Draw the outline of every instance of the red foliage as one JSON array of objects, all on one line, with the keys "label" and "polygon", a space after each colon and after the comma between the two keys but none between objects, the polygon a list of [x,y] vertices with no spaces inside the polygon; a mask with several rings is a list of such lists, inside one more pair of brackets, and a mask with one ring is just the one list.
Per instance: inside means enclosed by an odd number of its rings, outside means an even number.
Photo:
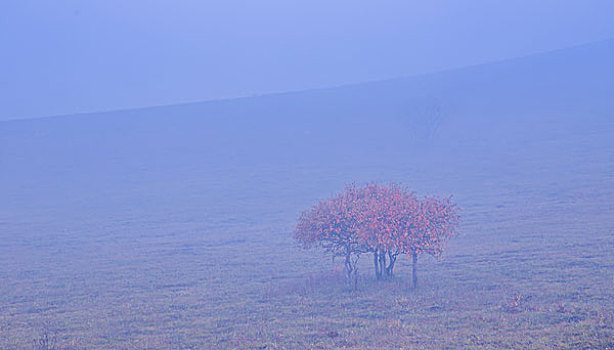
[{"label": "red foliage", "polygon": [[458,206],[451,201],[451,197],[440,198],[438,197],[426,197],[421,200],[419,212],[415,220],[415,229],[411,230],[409,242],[408,251],[418,253],[427,253],[434,256],[439,257],[443,251],[448,240],[456,235],[456,228],[459,223]]},{"label": "red foliage", "polygon": [[317,245],[336,256],[345,256],[349,254],[359,253],[363,251],[364,247],[359,238],[358,232],[360,225],[361,218],[361,213],[358,206],[358,192],[355,186],[351,185],[346,187],[345,191],[329,199],[319,202],[309,210],[302,213],[299,218],[295,233],[295,238],[301,242],[306,249]]},{"label": "red foliage", "polygon": [[[319,246],[337,256],[346,256],[346,264],[351,255],[358,257],[361,253],[374,252],[377,277],[383,273],[385,267],[386,273],[390,276],[397,255],[402,253],[412,255],[424,253],[439,257],[445,248],[445,244],[454,234],[459,221],[458,208],[449,198],[427,197],[420,199],[406,187],[396,184],[387,185],[369,184],[362,186],[354,184],[345,187],[344,191],[327,200],[318,202],[311,210],[303,212],[299,218],[295,236],[306,247]],[[386,254],[390,260],[390,265],[386,267]],[[383,264],[378,273],[378,262]]]},{"label": "red foliage", "polygon": [[413,221],[412,217],[418,212],[420,205],[419,201],[415,194],[406,188],[396,184],[387,185],[369,184],[359,188],[358,187],[361,217],[359,236],[362,242],[367,245],[369,251],[380,249],[391,251],[404,251],[407,245],[408,227],[407,223]]}]

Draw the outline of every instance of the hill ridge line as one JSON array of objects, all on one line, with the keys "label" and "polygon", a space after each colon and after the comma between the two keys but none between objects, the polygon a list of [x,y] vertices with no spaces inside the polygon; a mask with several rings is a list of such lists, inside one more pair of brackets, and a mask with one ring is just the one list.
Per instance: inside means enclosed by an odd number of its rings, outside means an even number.
[{"label": "hill ridge line", "polygon": [[427,72],[416,74],[399,76],[394,78],[376,79],[351,83],[347,83],[326,87],[310,88],[306,89],[272,92],[234,97],[192,101],[136,107],[121,108],[86,112],[53,115],[27,118],[0,120],[0,124],[7,123],[15,123],[31,121],[82,116],[99,115],[114,113],[118,113],[177,107],[184,106],[223,103],[277,96],[292,95],[313,92],[321,92],[368,85],[422,78],[473,69],[483,67],[495,66],[500,64],[517,62],[538,57],[551,55],[567,51],[571,51],[597,45],[601,45],[611,41],[614,45],[614,37],[602,39],[566,47],[536,52],[530,54],[493,61]]}]

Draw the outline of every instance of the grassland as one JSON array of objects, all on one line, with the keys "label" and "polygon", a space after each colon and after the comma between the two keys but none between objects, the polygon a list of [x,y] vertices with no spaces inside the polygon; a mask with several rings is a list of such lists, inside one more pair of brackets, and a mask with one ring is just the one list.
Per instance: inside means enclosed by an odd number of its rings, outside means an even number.
[{"label": "grassland", "polygon": [[[582,132],[536,137],[491,149],[477,143],[465,148],[436,149],[420,157],[379,157],[321,162],[283,162],[244,166],[233,163],[170,169],[147,168],[109,178],[81,179],[62,185],[32,185],[7,198],[15,202],[0,217],[0,349],[30,349],[46,332],[61,349],[327,349],[331,348],[402,349],[614,349],[614,174],[610,123],[600,128],[588,128]],[[424,256],[420,261],[420,287],[410,289],[408,259],[401,259],[394,281],[375,282],[369,256],[361,258],[359,291],[344,291],[339,263],[317,251],[302,251],[292,239],[293,226],[299,211],[351,181],[402,181],[422,193],[453,193],[463,209],[461,235],[451,242],[441,262]]]},{"label": "grassland", "polygon": [[[613,46],[611,41],[505,62],[430,75],[321,90],[206,103],[0,123],[0,349],[108,349],[614,349],[614,161]],[[291,236],[299,212],[353,181],[402,182],[421,194],[452,194],[462,209],[460,236],[451,241],[442,259],[419,258],[420,288],[410,289],[408,258],[399,260],[394,281],[375,282],[369,255],[361,258],[359,291],[351,293],[343,289],[338,262],[318,251],[302,251]]]}]

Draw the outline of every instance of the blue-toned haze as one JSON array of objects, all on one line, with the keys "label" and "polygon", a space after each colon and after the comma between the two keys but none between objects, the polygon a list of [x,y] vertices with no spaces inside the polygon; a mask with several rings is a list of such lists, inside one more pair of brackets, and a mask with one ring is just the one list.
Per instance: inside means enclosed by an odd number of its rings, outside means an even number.
[{"label": "blue-toned haze", "polygon": [[[290,1],[0,0],[0,349],[435,349],[614,349],[614,20],[614,1],[509,0],[505,1]],[[358,293],[348,293],[343,280],[344,259],[333,259],[322,250],[300,250],[294,235],[300,213],[350,184],[371,182],[407,184],[418,195],[451,195],[461,209],[461,225],[441,257],[398,255],[393,275],[380,282],[383,261],[365,250],[358,261]],[[441,227],[437,221],[424,233],[406,214],[392,216],[407,227],[410,239]],[[350,228],[345,236],[354,243],[357,231]]]},{"label": "blue-toned haze", "polygon": [[411,75],[495,61],[614,37],[613,1],[385,1],[288,1],[274,0],[252,1],[151,1],[3,0],[0,4],[0,120],[4,120],[171,104],[332,86]]}]

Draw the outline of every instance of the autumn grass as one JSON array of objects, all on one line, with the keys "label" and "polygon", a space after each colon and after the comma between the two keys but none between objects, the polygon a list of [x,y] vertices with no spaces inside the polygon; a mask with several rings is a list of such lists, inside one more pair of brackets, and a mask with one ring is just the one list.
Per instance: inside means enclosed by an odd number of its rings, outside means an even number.
[{"label": "autumn grass", "polygon": [[[611,278],[614,262],[610,237],[604,233],[588,239],[569,233],[543,242],[539,235],[518,235],[507,244],[465,234],[451,243],[448,252],[440,262],[428,257],[420,261],[420,288],[411,289],[409,259],[401,258],[395,279],[376,282],[369,259],[361,259],[359,291],[347,292],[339,264],[316,252],[304,252],[289,244],[286,251],[267,252],[271,243],[265,239],[253,244],[249,258],[231,255],[218,264],[202,259],[210,250],[205,245],[191,244],[192,253],[166,253],[169,242],[151,248],[159,253],[153,261],[144,254],[124,258],[118,253],[112,261],[92,271],[111,278],[73,280],[80,272],[76,267],[53,276],[41,275],[29,283],[15,283],[16,289],[3,296],[0,345],[1,349],[30,349],[44,322],[51,320],[57,344],[63,349],[189,349],[212,348],[248,349],[388,349],[450,349],[461,348],[484,349],[533,348],[568,349],[608,349],[614,346],[614,295]],[[229,252],[243,251],[245,242],[221,245]],[[170,243],[184,250],[186,239]],[[182,270],[172,270],[169,266],[181,266]],[[272,260],[258,259],[269,254]]]},{"label": "autumn grass", "polygon": [[[219,345],[235,348],[246,346],[252,348],[412,348],[421,349],[466,348],[494,349],[513,348],[607,349],[614,346],[613,308],[599,293],[612,294],[599,287],[575,287],[553,284],[548,279],[534,280],[528,286],[523,278],[492,280],[492,284],[484,285],[471,265],[445,269],[434,264],[437,274],[424,278],[422,286],[416,290],[410,289],[407,277],[399,276],[394,281],[378,282],[365,278],[361,283],[362,289],[355,293],[313,289],[312,278],[305,279],[305,288],[290,288],[285,298],[278,298],[264,309],[256,325],[248,325]],[[452,283],[446,279],[465,269],[465,279],[460,283]],[[514,267],[500,263],[491,273],[501,273]],[[553,275],[548,268],[536,268],[532,274]],[[563,271],[574,277],[573,265]],[[585,271],[586,280],[577,279],[579,285],[590,280]],[[303,293],[305,289],[312,291],[307,296]]]},{"label": "autumn grass", "polygon": [[[170,241],[162,234],[160,243],[131,254],[120,249],[110,255],[84,254],[95,263],[88,267],[78,265],[50,274],[33,272],[32,280],[5,283],[0,321],[0,349],[31,349],[33,340],[41,336],[41,325],[50,323],[58,345],[63,349],[190,349],[213,348],[246,349],[454,349],[459,348],[482,349],[535,348],[564,349],[609,349],[614,345],[614,294],[612,286],[614,259],[606,220],[602,226],[593,226],[594,235],[588,238],[572,230],[545,239],[539,234],[528,234],[526,222],[510,220],[518,231],[493,237],[465,234],[453,241],[442,261],[424,257],[419,264],[419,289],[411,288],[409,259],[401,257],[395,279],[376,282],[368,255],[361,259],[359,291],[347,292],[339,264],[316,251],[302,251],[281,234],[289,234],[280,226],[277,235],[229,241],[222,234],[215,245],[186,234]],[[481,225],[483,230],[498,230],[482,218],[465,226],[466,231]],[[213,261],[202,258],[221,250],[228,253],[221,261]],[[245,237],[256,234],[261,228],[245,231]],[[270,251],[271,243],[285,248]],[[81,255],[70,258],[79,261]]]},{"label": "autumn grass", "polygon": [[[533,148],[519,156],[524,167],[541,171],[521,173],[489,170],[492,163],[463,161],[446,173],[411,163],[415,168],[386,168],[382,165],[328,168],[267,167],[254,174],[234,170],[223,177],[199,172],[168,185],[167,177],[141,191],[155,200],[143,200],[135,207],[99,208],[93,213],[74,207],[75,213],[57,210],[28,213],[27,219],[18,217],[4,222],[0,275],[0,349],[31,349],[46,324],[60,349],[543,349],[614,349],[614,248],[611,210],[614,193],[607,161],[587,162],[581,153],[569,161],[567,153],[552,151],[547,158]],[[391,179],[407,182],[426,193],[455,193],[462,212],[461,236],[452,240],[440,262],[427,256],[419,260],[419,289],[411,288],[409,259],[401,256],[392,281],[375,281],[371,256],[362,256],[359,266],[359,291],[346,291],[339,262],[318,251],[302,251],[291,237],[297,214],[313,201],[314,192],[324,186],[334,189],[346,179],[375,178],[384,168]],[[106,194],[105,200],[121,203],[139,196],[119,188]],[[596,160],[609,158],[611,151],[590,148]],[[220,190],[205,186],[214,180],[222,183]]]}]

